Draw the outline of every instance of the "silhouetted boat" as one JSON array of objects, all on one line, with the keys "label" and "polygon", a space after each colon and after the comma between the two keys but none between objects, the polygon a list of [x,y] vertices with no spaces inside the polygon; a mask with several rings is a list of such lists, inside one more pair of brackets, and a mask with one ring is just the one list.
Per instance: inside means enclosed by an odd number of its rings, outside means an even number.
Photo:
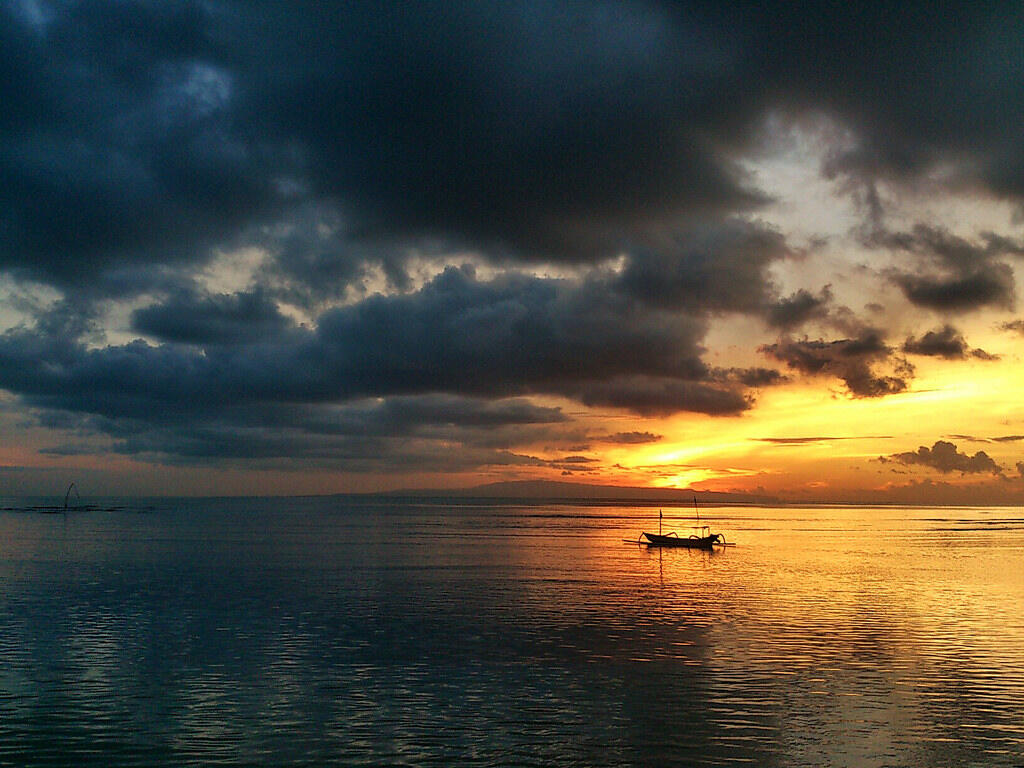
[{"label": "silhouetted boat", "polygon": [[[712,534],[709,526],[697,526],[692,529],[694,533],[684,537],[673,531],[666,534],[662,534],[662,525],[663,513],[659,509],[659,530],[657,534],[646,532],[642,532],[637,542],[651,546],[661,546],[711,550],[715,545],[726,546],[724,534]],[[694,497],[694,506],[696,518],[698,525],[700,521],[696,498]]]},{"label": "silhouetted boat", "polygon": [[697,549],[711,549],[716,545],[726,546],[725,537],[721,534],[711,534],[708,525],[693,530],[698,532],[682,538],[674,532],[666,534],[657,534],[646,532],[642,532],[639,542],[651,546],[658,546],[677,547]]}]

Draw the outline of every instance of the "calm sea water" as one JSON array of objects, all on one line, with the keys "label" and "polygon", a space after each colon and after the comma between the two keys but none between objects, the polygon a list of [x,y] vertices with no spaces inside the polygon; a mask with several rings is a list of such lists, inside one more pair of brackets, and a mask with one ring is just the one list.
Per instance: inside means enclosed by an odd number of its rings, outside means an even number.
[{"label": "calm sea water", "polygon": [[[42,502],[0,498],[0,766],[328,765],[577,766],[1024,766],[1024,515],[1020,509],[910,508],[708,508],[702,513],[737,546],[720,552],[645,549],[621,541],[657,525],[657,508],[613,506],[420,504],[374,505],[324,499],[80,501],[90,507],[52,516],[28,509]],[[691,511],[665,509],[667,523],[685,529]]]}]

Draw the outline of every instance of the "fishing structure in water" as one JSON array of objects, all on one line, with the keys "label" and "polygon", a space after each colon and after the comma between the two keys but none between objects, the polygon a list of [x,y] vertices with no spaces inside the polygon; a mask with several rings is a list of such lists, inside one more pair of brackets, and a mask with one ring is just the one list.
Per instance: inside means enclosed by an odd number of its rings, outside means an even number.
[{"label": "fishing structure in water", "polygon": [[64,499],[63,510],[62,510],[65,514],[68,509],[69,498],[73,489],[75,493],[76,499],[80,499],[80,495],[76,486],[75,482],[71,482],[68,487]]}]

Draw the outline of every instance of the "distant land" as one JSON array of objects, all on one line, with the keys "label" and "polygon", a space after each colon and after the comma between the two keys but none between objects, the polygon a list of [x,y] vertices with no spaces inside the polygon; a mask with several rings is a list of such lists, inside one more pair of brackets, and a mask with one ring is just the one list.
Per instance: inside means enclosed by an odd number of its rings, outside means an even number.
[{"label": "distant land", "polygon": [[557,481],[535,481],[526,480],[490,483],[461,489],[408,489],[379,493],[370,495],[392,498],[426,497],[467,498],[493,500],[582,501],[691,504],[695,496],[700,504],[776,504],[779,500],[772,496],[738,493],[700,491],[687,489],[613,486]]}]

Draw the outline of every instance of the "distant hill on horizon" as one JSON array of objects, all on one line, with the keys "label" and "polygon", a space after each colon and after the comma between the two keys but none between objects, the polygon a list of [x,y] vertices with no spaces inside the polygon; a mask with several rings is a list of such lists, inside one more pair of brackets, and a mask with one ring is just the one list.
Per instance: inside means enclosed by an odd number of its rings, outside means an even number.
[{"label": "distant hill on horizon", "polygon": [[371,494],[376,496],[395,497],[443,497],[458,498],[556,500],[573,501],[620,501],[662,503],[691,503],[696,496],[698,503],[749,504],[778,503],[778,499],[772,496],[739,493],[701,491],[690,489],[662,488],[604,485],[547,480],[497,482],[459,489],[407,489]]}]

